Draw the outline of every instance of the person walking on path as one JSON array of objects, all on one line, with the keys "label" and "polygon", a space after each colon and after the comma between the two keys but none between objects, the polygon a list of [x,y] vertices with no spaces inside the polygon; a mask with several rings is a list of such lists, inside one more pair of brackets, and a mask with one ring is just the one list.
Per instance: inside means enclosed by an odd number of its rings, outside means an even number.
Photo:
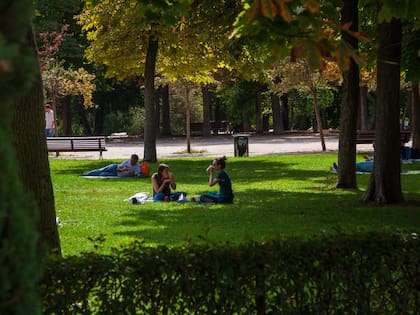
[{"label": "person walking on path", "polygon": [[[210,192],[200,195],[199,199],[198,201],[202,203],[233,203],[234,195],[232,190],[232,186],[230,177],[225,170],[227,157],[223,156],[224,157],[213,160],[212,164],[208,166],[207,171],[209,174],[209,186],[211,187],[219,183],[219,192]],[[217,172],[217,175],[214,174]]]},{"label": "person walking on path", "polygon": [[46,125],[45,127],[46,137],[54,137],[55,135],[55,131],[56,127],[54,111],[52,109],[50,104],[46,104],[44,107],[45,115],[45,121]]}]

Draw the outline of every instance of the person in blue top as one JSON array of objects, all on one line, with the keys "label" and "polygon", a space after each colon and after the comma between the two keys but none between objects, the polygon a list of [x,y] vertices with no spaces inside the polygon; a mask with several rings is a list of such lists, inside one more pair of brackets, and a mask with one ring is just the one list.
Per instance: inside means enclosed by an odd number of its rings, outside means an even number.
[{"label": "person in blue top", "polygon": [[198,202],[204,203],[208,202],[213,203],[233,203],[234,195],[232,189],[231,179],[228,174],[225,170],[226,164],[226,158],[224,155],[222,158],[218,158],[213,160],[212,164],[208,166],[207,171],[209,174],[209,186],[211,187],[219,183],[219,192],[210,192],[200,195]]}]

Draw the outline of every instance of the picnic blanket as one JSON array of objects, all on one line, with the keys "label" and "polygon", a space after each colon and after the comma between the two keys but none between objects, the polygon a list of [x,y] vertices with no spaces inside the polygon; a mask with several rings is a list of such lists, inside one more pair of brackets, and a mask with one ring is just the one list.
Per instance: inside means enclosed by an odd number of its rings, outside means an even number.
[{"label": "picnic blanket", "polygon": [[154,200],[148,198],[150,194],[147,192],[139,192],[124,200],[125,201],[135,204],[143,204],[146,202],[154,202]]}]

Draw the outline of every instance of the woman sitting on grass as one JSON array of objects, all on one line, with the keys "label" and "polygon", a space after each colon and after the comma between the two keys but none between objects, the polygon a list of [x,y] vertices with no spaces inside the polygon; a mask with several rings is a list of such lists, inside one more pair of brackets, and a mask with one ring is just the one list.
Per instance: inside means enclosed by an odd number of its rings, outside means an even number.
[{"label": "woman sitting on grass", "polygon": [[171,193],[171,187],[174,191],[176,188],[176,183],[174,177],[174,175],[170,172],[168,164],[160,164],[158,167],[157,172],[154,173],[151,178],[152,182],[153,196],[154,201],[177,201],[180,199],[181,195],[186,196],[186,192],[177,192]]},{"label": "woman sitting on grass", "polygon": [[[209,174],[209,186],[211,187],[219,183],[219,193],[211,192],[200,195],[199,202],[206,203],[206,202],[215,203],[233,203],[234,196],[233,194],[231,180],[228,174],[225,170],[226,164],[225,162],[226,158],[224,155],[222,158],[215,159],[210,166],[208,166],[207,170]],[[216,171],[217,175],[215,176]]]}]

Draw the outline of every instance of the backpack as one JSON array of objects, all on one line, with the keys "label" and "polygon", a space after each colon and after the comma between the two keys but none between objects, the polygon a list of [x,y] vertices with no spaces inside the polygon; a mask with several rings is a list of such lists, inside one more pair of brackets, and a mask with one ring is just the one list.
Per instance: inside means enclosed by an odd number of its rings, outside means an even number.
[{"label": "backpack", "polygon": [[141,173],[145,175],[146,176],[150,176],[150,170],[147,162],[146,161],[142,161],[141,168]]}]

